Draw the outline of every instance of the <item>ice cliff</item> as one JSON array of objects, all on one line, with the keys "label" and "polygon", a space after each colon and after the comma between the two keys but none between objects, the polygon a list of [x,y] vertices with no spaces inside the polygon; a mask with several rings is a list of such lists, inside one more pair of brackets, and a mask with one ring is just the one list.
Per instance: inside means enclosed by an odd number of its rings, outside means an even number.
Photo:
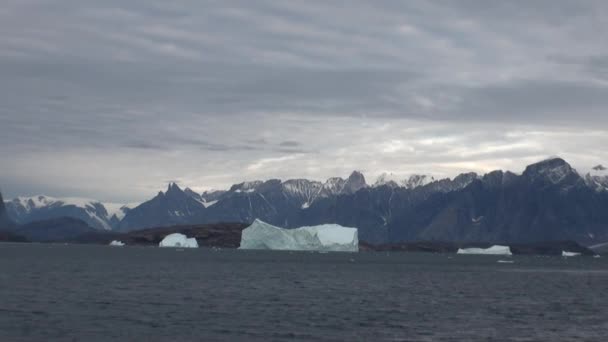
[{"label": "ice cliff", "polygon": [[474,254],[497,255],[512,255],[511,251],[509,246],[495,245],[485,249],[483,248],[472,248],[458,249],[457,254]]},{"label": "ice cliff", "polygon": [[291,229],[284,229],[271,225],[257,219],[251,226],[243,230],[241,240],[240,249],[283,250],[310,251],[329,251],[358,252],[358,228],[349,228],[334,224],[328,224],[316,226],[310,226]]}]

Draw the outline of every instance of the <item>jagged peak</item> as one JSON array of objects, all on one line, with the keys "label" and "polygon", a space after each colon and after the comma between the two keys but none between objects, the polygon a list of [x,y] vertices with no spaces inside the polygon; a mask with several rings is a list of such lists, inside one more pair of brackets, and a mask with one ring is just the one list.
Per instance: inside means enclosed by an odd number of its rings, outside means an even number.
[{"label": "jagged peak", "polygon": [[353,170],[355,171],[352,171],[348,178],[349,179],[361,179],[365,180],[365,178],[362,172],[358,170]]},{"label": "jagged peak", "polygon": [[433,176],[429,175],[419,174],[413,174],[404,182],[404,186],[409,189],[413,189],[422,186],[435,182],[436,180]]},{"label": "jagged peak", "polygon": [[354,193],[363,188],[367,187],[367,184],[364,175],[359,171],[353,171],[346,181],[344,185],[343,191],[347,193]]},{"label": "jagged peak", "polygon": [[260,186],[266,182],[260,180],[257,180],[253,181],[247,181],[232,185],[229,191],[232,192],[253,192]]},{"label": "jagged peak", "polygon": [[554,184],[560,183],[571,176],[576,174],[576,177],[581,178],[573,167],[563,159],[558,157],[553,157],[528,166],[523,173],[524,176],[532,180],[545,179]]},{"label": "jagged peak", "polygon": [[528,165],[525,169],[524,174],[533,172],[538,173],[550,172],[552,170],[563,168],[568,169],[572,169],[570,165],[564,159],[557,157],[553,157]]},{"label": "jagged peak", "polygon": [[167,193],[172,191],[176,191],[176,190],[181,192],[182,190],[177,184],[176,182],[170,182],[167,189]]},{"label": "jagged peak", "polygon": [[607,168],[600,164],[592,168],[590,172],[589,172],[584,176],[584,180],[587,185],[591,188],[599,192],[608,191],[608,168]]},{"label": "jagged peak", "polygon": [[404,181],[397,178],[399,177],[392,173],[386,172],[384,172],[378,176],[374,184],[373,183],[373,187],[385,186],[394,187],[399,187],[403,182]]}]

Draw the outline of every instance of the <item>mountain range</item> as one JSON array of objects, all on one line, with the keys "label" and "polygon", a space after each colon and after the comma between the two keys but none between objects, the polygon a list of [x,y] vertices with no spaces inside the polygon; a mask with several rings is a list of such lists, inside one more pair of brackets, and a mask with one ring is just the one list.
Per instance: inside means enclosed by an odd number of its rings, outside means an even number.
[{"label": "mountain range", "polygon": [[188,188],[184,189],[173,183],[167,189],[144,203],[129,206],[107,205],[97,201],[73,199],[57,199],[45,196],[18,198],[5,202],[8,217],[4,217],[0,209],[0,220],[11,220],[18,224],[63,217],[71,217],[82,220],[95,229],[123,232],[152,227],[225,222],[249,223],[258,218],[275,225],[287,227],[333,223],[360,228],[360,239],[373,243],[416,241],[502,242],[523,243],[541,241],[572,240],[589,245],[608,241],[608,170],[600,164],[582,176],[561,158],[553,158],[528,166],[521,175],[510,172],[496,171],[483,175],[472,173],[461,174],[453,179],[436,179],[429,175],[415,175],[403,180],[389,174],[383,174],[370,187],[362,173],[355,171],[347,179],[336,177],[321,182],[304,179],[255,181],[236,184],[224,191],[198,193]]}]

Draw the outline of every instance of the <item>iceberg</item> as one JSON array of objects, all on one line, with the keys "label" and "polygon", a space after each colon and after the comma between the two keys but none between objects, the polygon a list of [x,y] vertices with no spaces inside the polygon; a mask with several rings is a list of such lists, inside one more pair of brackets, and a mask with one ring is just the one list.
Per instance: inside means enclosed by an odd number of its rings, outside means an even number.
[{"label": "iceberg", "polygon": [[110,246],[125,246],[125,243],[121,242],[123,241],[114,240],[109,243]]},{"label": "iceberg", "polygon": [[495,245],[485,249],[481,248],[472,248],[458,249],[457,254],[470,254],[493,255],[512,255],[511,251],[509,246]]},{"label": "iceberg", "polygon": [[351,252],[358,252],[358,228],[343,227],[336,224],[327,224],[316,226],[308,226],[291,229],[286,229],[274,226],[260,220],[256,220],[253,224],[243,230],[241,240],[240,249],[267,250],[317,251],[322,252],[332,251]]},{"label": "iceberg", "polygon": [[579,256],[582,254],[573,252],[562,251],[562,257],[572,257]]},{"label": "iceberg", "polygon": [[198,244],[196,238],[188,238],[183,234],[177,233],[173,233],[168,235],[159,243],[159,247],[169,247],[194,248],[198,248]]}]

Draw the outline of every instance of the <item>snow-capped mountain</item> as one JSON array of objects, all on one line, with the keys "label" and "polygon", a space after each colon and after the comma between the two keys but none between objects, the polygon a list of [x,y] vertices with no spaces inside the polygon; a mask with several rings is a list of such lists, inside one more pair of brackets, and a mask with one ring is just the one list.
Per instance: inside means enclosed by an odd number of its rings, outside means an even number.
[{"label": "snow-capped mountain", "polygon": [[431,183],[435,182],[435,178],[433,176],[429,175],[421,175],[415,174],[410,176],[407,180],[403,182],[403,186],[408,189],[412,189],[427,185]]},{"label": "snow-capped mountain", "polygon": [[608,169],[602,165],[598,165],[593,167],[591,171],[587,173],[584,177],[585,182],[588,186],[597,191],[608,191]]},{"label": "snow-capped mountain", "polygon": [[293,180],[289,180],[282,183],[282,187],[285,195],[293,198],[297,201],[303,203],[299,206],[304,209],[309,207],[318,196],[324,185],[320,182],[312,181],[304,179],[295,179]]},{"label": "snow-capped mountain", "polygon": [[399,187],[403,185],[404,181],[394,174],[385,172],[379,175],[376,180],[372,186],[373,187],[387,186],[393,188]]},{"label": "snow-capped mountain", "polygon": [[341,194],[353,194],[362,189],[368,187],[364,176],[361,172],[357,171],[353,171],[344,184]]},{"label": "snow-capped mountain", "polygon": [[[206,208],[215,204],[218,202],[219,197],[220,196],[214,197],[214,199],[209,199],[214,196],[208,196],[207,192],[200,194],[196,192],[189,188],[184,189],[185,194],[191,197],[197,201]],[[222,194],[226,192],[224,192],[217,192]]]},{"label": "snow-capped mountain", "polygon": [[392,188],[403,187],[407,189],[412,189],[423,186],[435,182],[435,178],[430,175],[421,175],[415,174],[410,176],[406,178],[402,178],[392,173],[382,173],[377,179],[373,186],[374,187],[384,186],[388,186]]},{"label": "snow-capped mountain", "polygon": [[0,195],[0,230],[7,229],[13,226],[13,221],[9,218],[7,210],[1,192]]},{"label": "snow-capped mountain", "polygon": [[79,219],[85,222],[90,226],[97,229],[108,230],[112,230],[112,217],[116,212],[109,214],[105,206],[101,202],[88,199],[76,198],[55,198],[42,195],[28,197],[19,197],[6,202],[7,211],[10,217],[18,224],[24,224],[37,221],[66,217],[70,217]]},{"label": "snow-capped mountain", "polygon": [[128,211],[118,226],[118,230],[131,230],[143,228],[167,226],[190,223],[200,221],[206,208],[201,200],[197,199],[193,195],[193,191],[185,192],[176,183],[171,183],[165,192],[159,192],[157,196],[150,200]]},{"label": "snow-capped mountain", "polygon": [[550,185],[556,185],[575,182],[581,180],[580,175],[564,160],[560,158],[552,158],[528,166],[522,175],[533,182],[541,182]]},{"label": "snow-capped mountain", "polygon": [[244,182],[237,184],[233,185],[229,190],[229,192],[242,193],[242,192],[247,193],[255,192],[259,187],[261,185],[265,183],[262,181],[257,180],[255,181]]},{"label": "snow-capped mountain", "polygon": [[564,159],[554,158],[529,165],[521,175],[497,170],[481,176],[474,173],[464,173],[452,179],[436,179],[428,175],[413,175],[402,180],[390,174],[382,175],[372,186],[368,186],[362,173],[355,171],[348,178],[332,177],[323,182],[304,179],[253,181],[236,184],[225,191],[208,191],[201,194],[188,188],[183,190],[174,183],[150,200],[134,207],[81,199],[57,199],[46,196],[19,198],[6,202],[7,210],[17,223],[67,216],[84,220],[90,225],[99,229],[114,227],[123,231],[162,226],[224,222],[253,222],[256,218],[283,227],[291,227],[329,223],[358,227],[363,240],[377,242],[413,240],[501,241],[507,239],[514,241],[530,241],[546,239],[572,239],[595,242],[608,237],[608,216],[605,209],[608,205],[608,171],[600,164],[582,178]]}]

